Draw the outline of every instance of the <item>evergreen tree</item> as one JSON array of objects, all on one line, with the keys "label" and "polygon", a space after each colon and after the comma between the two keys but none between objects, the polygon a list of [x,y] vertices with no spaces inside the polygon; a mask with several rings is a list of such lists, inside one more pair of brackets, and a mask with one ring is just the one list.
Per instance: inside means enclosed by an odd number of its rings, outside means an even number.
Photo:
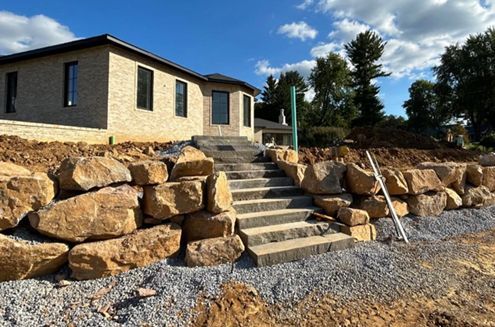
[{"label": "evergreen tree", "polygon": [[354,124],[360,126],[369,125],[374,126],[384,118],[383,105],[378,97],[379,87],[372,82],[377,78],[391,75],[383,71],[382,65],[378,63],[383,54],[386,43],[382,39],[376,32],[368,31],[358,34],[354,40],[345,45],[346,52],[353,66],[352,74],[355,91],[354,101],[359,113],[359,117],[355,120]]},{"label": "evergreen tree", "polygon": [[315,96],[312,102],[312,109],[310,117],[312,127],[313,126],[349,127],[349,122],[353,120],[356,114],[353,99],[352,80],[348,66],[345,60],[337,54],[330,52],[326,58],[318,58],[309,78],[309,83],[315,92]]}]

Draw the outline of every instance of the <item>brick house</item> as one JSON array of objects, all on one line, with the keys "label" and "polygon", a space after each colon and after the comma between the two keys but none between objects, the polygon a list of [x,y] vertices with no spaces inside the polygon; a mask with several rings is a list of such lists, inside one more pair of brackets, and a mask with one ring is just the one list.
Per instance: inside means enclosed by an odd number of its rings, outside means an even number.
[{"label": "brick house", "polygon": [[202,75],[109,35],[102,35],[35,50],[0,57],[0,134],[12,134],[32,139],[70,141],[85,141],[89,143],[106,143],[112,135],[119,141],[161,141],[189,139],[193,135],[247,136],[251,141],[254,137],[254,99],[260,91],[248,83],[220,74]]}]

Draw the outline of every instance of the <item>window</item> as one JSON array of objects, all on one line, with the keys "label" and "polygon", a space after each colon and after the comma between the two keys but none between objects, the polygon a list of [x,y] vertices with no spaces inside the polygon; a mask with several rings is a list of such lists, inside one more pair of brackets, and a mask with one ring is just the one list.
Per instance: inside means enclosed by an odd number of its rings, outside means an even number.
[{"label": "window", "polygon": [[78,101],[77,90],[78,68],[78,62],[71,62],[65,64],[64,91],[64,106],[69,107],[76,106]]},{"label": "window", "polygon": [[251,97],[246,95],[244,95],[243,98],[243,108],[244,126],[247,127],[251,127]]},{"label": "window", "polygon": [[142,67],[138,67],[137,95],[137,108],[147,110],[153,111],[153,71],[146,69]]},{"label": "window", "polygon": [[176,81],[176,93],[175,104],[176,116],[185,117],[187,117],[187,84],[183,82],[179,81]]},{"label": "window", "polygon": [[17,72],[10,72],[12,73],[7,73],[6,78],[6,86],[7,84],[6,93],[6,113],[14,113],[16,112],[16,108],[17,86]]},{"label": "window", "polygon": [[229,125],[229,93],[220,91],[212,91],[212,124],[222,124]]}]

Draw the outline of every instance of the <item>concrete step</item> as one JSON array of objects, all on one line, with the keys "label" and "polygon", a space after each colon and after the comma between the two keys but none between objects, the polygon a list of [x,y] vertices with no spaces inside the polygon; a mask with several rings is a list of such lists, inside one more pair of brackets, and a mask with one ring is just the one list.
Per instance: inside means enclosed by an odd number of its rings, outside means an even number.
[{"label": "concrete step", "polygon": [[311,216],[313,212],[321,212],[323,209],[316,207],[309,207],[305,208],[282,209],[263,212],[259,212],[240,214],[237,215],[237,225],[240,230],[250,228],[289,223],[308,220]]},{"label": "concrete step", "polygon": [[315,220],[310,220],[304,221],[283,224],[266,226],[240,230],[239,234],[245,245],[249,247],[275,242],[280,242],[289,240],[334,233],[340,232],[338,227],[333,227],[329,222],[319,222]]},{"label": "concrete step", "polygon": [[260,163],[233,163],[215,164],[215,170],[218,171],[236,171],[257,170],[274,170],[278,169],[278,167],[275,163],[271,162],[264,162]]},{"label": "concrete step", "polygon": [[263,152],[257,149],[248,149],[239,151],[233,150],[210,150],[204,149],[206,150],[202,150],[207,156],[215,158],[232,157],[241,157],[249,159],[250,158],[258,156],[263,153]]},{"label": "concrete step", "polygon": [[234,201],[249,200],[253,199],[272,198],[288,196],[301,195],[304,193],[302,189],[296,186],[277,186],[273,187],[266,187],[234,190],[231,190],[233,197]]},{"label": "concrete step", "polygon": [[236,152],[220,154],[208,154],[208,150],[204,153],[209,157],[213,157],[216,163],[252,163],[271,162],[271,159],[268,157],[260,155],[255,156],[251,154],[236,153]]},{"label": "concrete step", "polygon": [[247,179],[229,180],[229,185],[231,190],[243,189],[250,188],[269,187],[276,186],[293,186],[293,180],[289,177],[276,177],[274,178],[267,178]]},{"label": "concrete step", "polygon": [[228,142],[241,141],[245,142],[249,142],[248,138],[245,136],[216,136],[200,135],[196,135],[192,137],[192,141],[195,142],[215,142],[224,144]]},{"label": "concrete step", "polygon": [[198,147],[201,151],[206,152],[211,152],[215,151],[224,152],[233,152],[231,151],[240,152],[244,152],[253,151],[257,153],[257,154],[262,152],[256,147],[250,144],[227,145],[224,144],[210,144],[206,145],[198,145]]},{"label": "concrete step", "polygon": [[263,244],[255,246],[248,247],[248,251],[253,258],[257,266],[264,266],[299,260],[312,255],[322,254],[327,252],[346,249],[354,246],[354,239],[347,235],[340,233],[332,233],[323,235],[307,237],[272,243]]},{"label": "concrete step", "polygon": [[242,214],[252,212],[261,212],[265,211],[278,210],[290,208],[304,208],[313,205],[313,198],[310,196],[291,196],[289,197],[278,198],[270,199],[262,199],[239,201],[234,201],[233,206],[236,210],[238,214]]},{"label": "concrete step", "polygon": [[265,178],[278,177],[282,177],[286,176],[284,171],[283,171],[279,169],[274,169],[276,170],[262,170],[240,171],[230,171],[226,172],[227,177],[229,180],[248,179]]}]

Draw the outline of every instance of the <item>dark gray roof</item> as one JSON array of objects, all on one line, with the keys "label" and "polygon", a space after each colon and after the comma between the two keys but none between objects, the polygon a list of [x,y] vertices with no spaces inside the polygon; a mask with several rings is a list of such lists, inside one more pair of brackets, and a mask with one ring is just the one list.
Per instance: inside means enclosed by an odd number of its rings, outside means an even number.
[{"label": "dark gray roof", "polygon": [[4,56],[0,56],[0,65],[41,57],[98,46],[103,45],[112,45],[138,54],[186,73],[204,81],[217,82],[244,86],[254,91],[256,95],[261,91],[246,82],[220,74],[203,75],[185,67],[157,55],[126,42],[108,34],[104,34],[98,36],[82,39],[60,44],[27,51]]},{"label": "dark gray roof", "polygon": [[259,118],[255,118],[254,120],[254,124],[255,128],[268,129],[273,129],[286,130],[290,131],[292,130],[291,126],[283,125],[279,123]]}]

